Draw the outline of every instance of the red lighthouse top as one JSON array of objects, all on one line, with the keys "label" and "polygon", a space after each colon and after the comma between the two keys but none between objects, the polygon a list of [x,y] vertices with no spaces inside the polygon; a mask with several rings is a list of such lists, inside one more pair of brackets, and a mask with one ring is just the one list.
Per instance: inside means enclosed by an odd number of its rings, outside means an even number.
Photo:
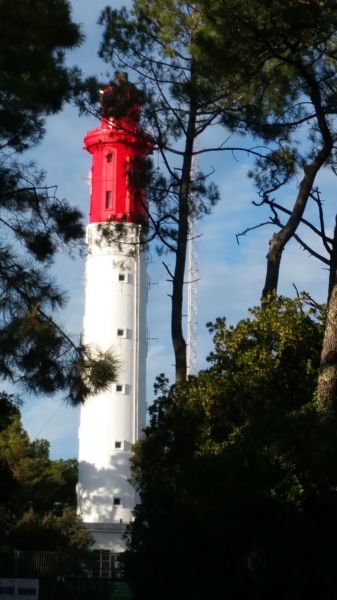
[{"label": "red lighthouse top", "polygon": [[88,132],[84,139],[84,148],[93,155],[91,172],[92,182],[90,209],[90,223],[115,221],[140,222],[147,220],[147,208],[145,192],[139,181],[143,162],[147,155],[151,154],[153,149],[153,141],[150,135],[141,131],[139,125],[140,110],[139,101],[139,91],[128,81],[125,73],[117,73],[114,81],[101,92],[101,127]]}]

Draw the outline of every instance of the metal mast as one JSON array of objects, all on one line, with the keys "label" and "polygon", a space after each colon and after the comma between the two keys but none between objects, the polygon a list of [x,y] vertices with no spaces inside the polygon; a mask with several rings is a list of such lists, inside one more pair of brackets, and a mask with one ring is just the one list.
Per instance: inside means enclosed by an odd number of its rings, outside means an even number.
[{"label": "metal mast", "polygon": [[[198,221],[197,212],[194,206],[195,202],[192,195],[190,201],[189,229],[188,250],[187,296],[187,325],[186,348],[187,370],[187,376],[193,375],[195,371],[197,356],[197,297],[198,289],[197,287],[199,275],[198,264],[198,249],[197,245],[198,235]],[[198,171],[198,163],[194,157],[192,165],[192,176]]]},{"label": "metal mast", "polygon": [[198,263],[198,255],[196,229],[197,221],[192,217],[190,216],[188,250],[188,275],[187,314],[187,375],[189,376],[194,374],[197,360],[197,301]]}]

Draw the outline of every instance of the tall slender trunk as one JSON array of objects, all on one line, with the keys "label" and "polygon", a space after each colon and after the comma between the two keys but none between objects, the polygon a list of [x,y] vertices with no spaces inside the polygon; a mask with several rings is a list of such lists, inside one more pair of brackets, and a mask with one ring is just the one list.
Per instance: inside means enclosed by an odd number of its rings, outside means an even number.
[{"label": "tall slender trunk", "polygon": [[191,176],[193,149],[196,127],[196,108],[192,101],[190,107],[186,137],[182,170],[179,194],[179,218],[177,242],[175,266],[173,279],[172,300],[171,332],[175,358],[175,363],[176,381],[179,382],[186,380],[187,374],[186,343],[183,332],[182,320],[183,314],[183,294],[187,247],[188,235],[189,202],[191,181]]},{"label": "tall slender trunk", "polygon": [[335,285],[337,280],[337,214],[335,220],[334,234],[333,236],[332,247],[330,255],[329,278],[327,304],[328,306],[330,303],[330,299]]},{"label": "tall slender trunk", "polygon": [[336,221],[333,239],[333,245],[331,255],[329,282],[328,306],[326,324],[321,356],[320,371],[318,381],[318,402],[321,409],[329,411],[335,411],[337,407],[337,219]]},{"label": "tall slender trunk", "polygon": [[269,251],[267,255],[267,269],[265,283],[262,294],[262,300],[266,299],[268,295],[277,291],[278,281],[281,261],[284,248],[296,231],[302,219],[317,173],[330,156],[333,146],[333,142],[323,106],[319,85],[315,78],[314,74],[307,72],[304,66],[301,69],[302,75],[309,87],[310,91],[310,98],[315,110],[318,125],[322,138],[322,147],[311,162],[304,167],[304,176],[301,182],[296,200],[290,216],[287,222],[278,233],[275,233],[269,244]]},{"label": "tall slender trunk", "polygon": [[319,170],[323,165],[329,156],[331,151],[330,145],[325,145],[316,156],[314,160],[305,168],[305,173],[300,185],[299,191],[291,214],[287,222],[271,239],[269,243],[269,250],[267,256],[267,268],[264,289],[263,287],[262,298],[266,299],[269,294],[277,291],[280,267],[283,251],[288,241],[292,238],[300,223],[304,213],[310,194],[312,190],[315,178]]}]

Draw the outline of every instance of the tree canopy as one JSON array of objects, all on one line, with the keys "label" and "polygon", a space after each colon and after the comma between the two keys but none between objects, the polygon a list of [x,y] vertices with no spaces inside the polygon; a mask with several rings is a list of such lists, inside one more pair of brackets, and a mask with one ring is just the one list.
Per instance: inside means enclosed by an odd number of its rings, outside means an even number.
[{"label": "tree canopy", "polygon": [[0,87],[1,91],[0,108],[0,131],[1,149],[10,147],[21,151],[40,140],[44,133],[44,116],[58,112],[66,100],[71,97],[72,81],[75,71],[66,67],[65,52],[77,47],[83,39],[79,25],[72,21],[69,0],[45,1],[37,0],[19,1],[14,4],[8,0],[0,0],[0,17],[3,29],[0,44]]},{"label": "tree canopy", "polygon": [[115,363],[111,356],[98,355],[67,335],[54,319],[54,312],[65,305],[65,294],[55,283],[48,269],[59,249],[77,251],[83,243],[84,231],[80,212],[65,200],[57,197],[57,187],[46,185],[44,174],[32,163],[21,163],[21,153],[41,140],[44,133],[44,118],[59,111],[73,95],[79,72],[66,66],[66,52],[75,48],[83,40],[80,28],[72,19],[68,0],[52,0],[43,2],[39,0],[19,1],[14,4],[6,0],[0,0],[0,15],[3,31],[0,42],[0,184],[1,232],[0,255],[0,377],[33,392],[52,393],[63,391],[71,403],[82,402],[91,391],[105,385],[116,376]]},{"label": "tree canopy", "polygon": [[0,472],[2,484],[0,495],[0,535],[2,545],[10,545],[23,550],[69,550],[80,552],[87,550],[92,542],[91,536],[82,526],[76,515],[76,485],[78,478],[78,465],[76,459],[58,460],[52,461],[49,456],[49,444],[47,440],[39,439],[31,441],[23,428],[19,409],[14,398],[2,393],[0,400]]},{"label": "tree canopy", "polygon": [[[228,76],[239,77],[246,72],[250,75],[246,80],[249,92],[246,113],[250,119],[246,123],[266,139],[275,139],[281,150],[280,161],[272,161],[270,169],[265,159],[258,159],[255,176],[263,204],[268,204],[273,212],[273,221],[279,228],[269,242],[266,277],[263,292],[264,299],[277,290],[282,254],[288,242],[294,237],[315,257],[321,257],[297,236],[297,229],[305,217],[310,202],[314,201],[319,203],[319,228],[310,226],[313,231],[318,232],[323,242],[323,253],[328,252],[328,258],[324,261],[329,265],[328,308],[325,335],[322,348],[320,375],[318,381],[318,394],[321,407],[335,411],[337,392],[337,330],[335,325],[337,310],[336,226],[326,223],[317,185],[317,178],[321,170],[328,167],[336,174],[336,151],[335,147],[337,100],[337,58],[336,49],[337,13],[334,5],[327,2],[247,2],[243,0],[231,0],[209,4],[202,1],[197,4],[201,8],[203,28],[193,50],[213,78],[219,76],[227,84]],[[288,182],[296,174],[299,181],[291,208],[285,211],[288,216],[286,222],[282,224],[277,213],[279,206],[273,197],[284,183]],[[329,240],[325,233],[329,226],[333,233]],[[228,43],[235,31],[235,45]]]},{"label": "tree canopy", "polygon": [[276,144],[263,159],[258,159],[255,177],[262,203],[266,203],[275,208],[270,199],[296,175],[301,183],[294,187],[294,199],[287,220],[273,236],[270,242],[267,258],[267,272],[263,293],[264,297],[277,289],[282,254],[288,241],[293,238],[316,189],[318,173],[325,167],[335,169],[336,158],[334,145],[336,104],[336,11],[334,6],[328,3],[300,2],[250,2],[235,0],[209,4],[201,0],[198,4],[202,13],[202,24],[192,50],[198,57],[209,77],[224,80],[222,85],[227,86],[229,78],[243,87],[243,92],[235,111],[224,107],[224,123],[228,126],[237,123],[242,129],[246,127],[268,143]]},{"label": "tree canopy", "polygon": [[184,385],[168,387],[163,377],[158,383],[158,398],[150,409],[151,419],[143,440],[138,443],[133,461],[133,479],[141,498],[130,532],[126,564],[135,585],[136,597],[199,598],[214,596],[221,590],[230,599],[245,597],[288,599],[305,597],[310,591],[328,595],[334,589],[336,562],[333,550],[336,526],[336,512],[334,455],[337,442],[334,420],[322,417],[316,406],[314,393],[319,365],[323,325],[319,310],[306,308],[300,301],[278,298],[265,309],[254,308],[250,319],[241,320],[236,327],[227,327],[223,319],[211,326],[214,337],[214,350],[209,357],[210,367]]}]

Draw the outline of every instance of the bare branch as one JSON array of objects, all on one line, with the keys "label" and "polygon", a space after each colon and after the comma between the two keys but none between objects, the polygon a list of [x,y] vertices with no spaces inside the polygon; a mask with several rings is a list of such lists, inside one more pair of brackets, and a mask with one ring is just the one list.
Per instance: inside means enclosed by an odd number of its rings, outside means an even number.
[{"label": "bare branch", "polygon": [[319,191],[317,187],[310,195],[310,196],[316,203],[318,208],[320,224],[321,228],[321,235],[323,243],[327,251],[327,252],[331,254],[331,249],[328,244],[328,240],[331,244],[332,243],[332,239],[327,237],[325,231],[325,227],[324,218],[321,199]]},{"label": "bare branch", "polygon": [[174,276],[172,272],[166,263],[162,261],[162,263],[164,267],[168,273],[170,277],[170,282],[173,282],[174,278]]},{"label": "bare branch", "polygon": [[[269,199],[266,195],[261,202],[252,201],[255,206],[260,206],[266,203],[272,210],[272,207],[286,214],[291,215],[292,211],[286,208],[273,200],[269,200]],[[302,217],[300,222],[305,225],[309,228],[316,234],[322,238],[322,231],[316,227],[309,221]],[[325,235],[325,239],[332,244],[332,238],[330,238]],[[331,249],[327,246],[325,247],[330,254]]]},{"label": "bare branch", "polygon": [[294,235],[294,239],[302,246],[304,250],[308,251],[311,255],[330,267],[330,259],[327,258],[320,254],[314,250],[309,246],[295,233]]},{"label": "bare branch", "polygon": [[270,221],[263,222],[259,224],[248,228],[237,234],[236,233],[236,237],[237,245],[239,245],[239,238],[243,236],[244,236],[251,231],[255,230],[266,225],[270,225],[274,224],[272,220],[268,220]]}]

